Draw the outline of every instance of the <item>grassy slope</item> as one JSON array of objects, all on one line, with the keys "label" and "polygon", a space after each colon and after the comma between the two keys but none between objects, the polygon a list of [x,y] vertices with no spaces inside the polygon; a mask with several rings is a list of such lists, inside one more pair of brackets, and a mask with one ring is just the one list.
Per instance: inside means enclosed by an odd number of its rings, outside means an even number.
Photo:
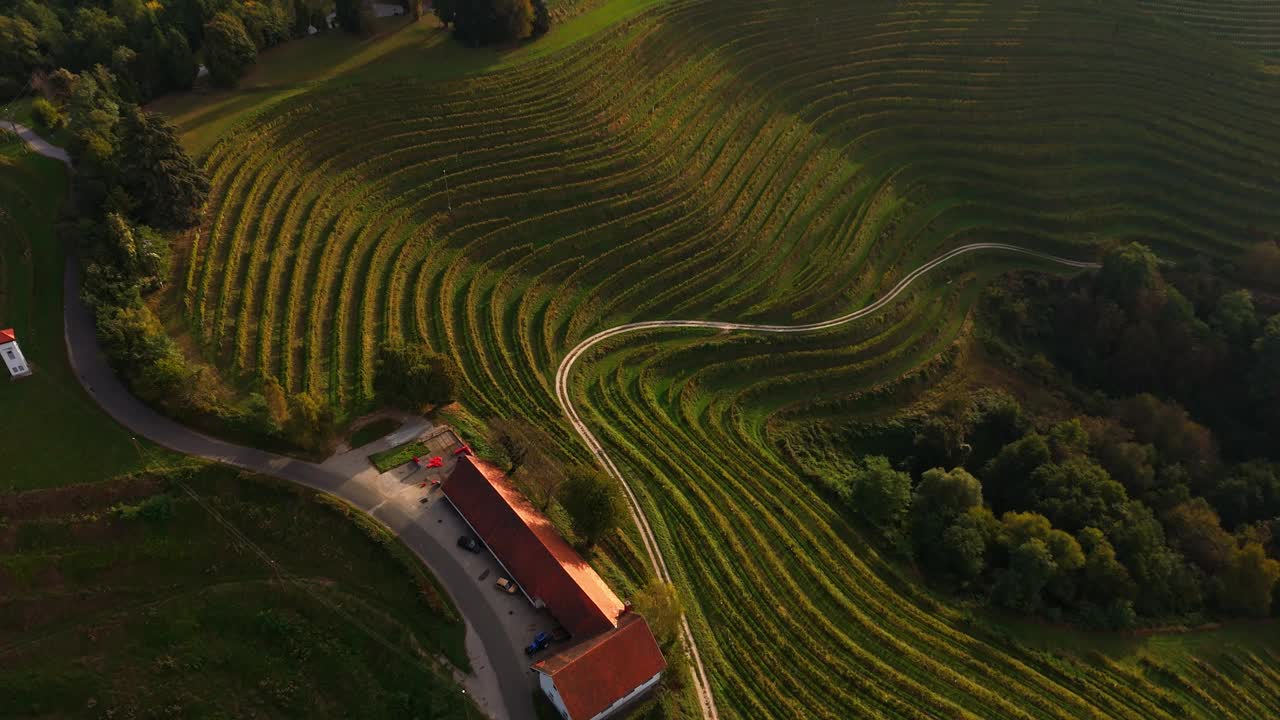
[{"label": "grassy slope", "polygon": [[[66,358],[62,329],[63,246],[54,234],[54,225],[66,196],[67,178],[62,164],[27,152],[15,142],[0,146],[0,299],[0,325],[15,328],[21,347],[36,373],[19,381],[0,380],[0,405],[11,409],[5,431],[0,434],[0,453],[6,465],[0,492],[55,486],[101,479],[139,468],[139,455],[127,432],[102,412],[76,382]],[[169,462],[163,452],[142,441],[139,445],[152,462]]]},{"label": "grassy slope", "polygon": [[[150,714],[160,708],[183,717],[480,717],[445,671],[434,671],[420,651],[466,666],[462,624],[432,579],[398,560],[407,552],[377,529],[367,533],[345,518],[346,509],[310,492],[215,467],[185,475],[183,482],[248,539],[280,564],[290,579],[282,583],[266,564],[169,478],[127,478],[90,485],[0,497],[0,692],[6,717],[93,717]],[[174,513],[168,520],[121,519],[109,510],[117,504],[138,505],[159,496],[171,498]]]},{"label": "grassy slope", "polygon": [[[0,714],[6,717],[101,717],[104,712],[145,713],[164,706],[190,717],[244,716],[253,713],[305,717],[480,717],[453,682],[428,670],[416,652],[443,653],[457,666],[467,668],[462,625],[416,557],[367,520],[332,501],[218,468],[200,472],[189,484],[302,582],[282,585],[202,509],[163,482],[115,475],[158,465],[190,464],[142,440],[137,445],[84,394],[67,363],[62,335],[63,248],[53,227],[67,190],[64,167],[9,143],[0,147],[0,321],[15,328],[36,374],[19,382],[0,381],[0,402],[14,420],[0,438],[5,471],[0,493]],[[165,491],[177,498],[177,516],[159,526],[113,519],[109,508],[117,502],[135,503]],[[419,588],[426,586],[437,605],[425,604]],[[351,624],[350,615],[360,615],[365,631]]]},{"label": "grassy slope", "polygon": [[[504,70],[463,83],[434,81],[334,82],[294,96],[233,131],[206,156],[216,194],[185,288],[186,309],[220,366],[275,372],[291,389],[326,389],[337,403],[358,403],[368,386],[367,355],[381,336],[421,338],[456,357],[468,376],[470,406],[483,415],[521,415],[545,421],[569,454],[582,455],[550,398],[549,380],[564,349],[592,331],[626,319],[685,316],[812,321],[857,306],[942,247],[997,238],[1077,254],[1115,240],[1142,240],[1170,253],[1234,254],[1245,226],[1280,227],[1268,184],[1276,169],[1276,84],[1251,61],[1178,28],[1120,10],[1064,1],[1049,9],[1010,0],[980,5],[824,2],[819,5],[672,1],[581,34],[585,42],[475,56]],[[984,283],[1016,262],[987,256],[968,259],[924,284],[882,315],[818,336],[777,340],[691,333],[636,337],[590,359],[576,383],[579,400],[637,488],[682,590],[726,716],[1251,717],[1274,708],[1275,677],[1263,641],[1240,645],[1239,634],[1205,635],[1202,644],[1162,640],[1097,655],[1107,637],[1058,655],[930,597],[866,549],[853,529],[805,486],[776,450],[780,432],[794,422],[878,415],[922,399],[958,363],[969,309]],[[597,561],[608,575],[644,575],[634,538],[620,536]],[[618,3],[573,21],[581,28],[617,9],[642,10],[641,3]],[[1233,669],[1230,683],[1198,660]]]}]

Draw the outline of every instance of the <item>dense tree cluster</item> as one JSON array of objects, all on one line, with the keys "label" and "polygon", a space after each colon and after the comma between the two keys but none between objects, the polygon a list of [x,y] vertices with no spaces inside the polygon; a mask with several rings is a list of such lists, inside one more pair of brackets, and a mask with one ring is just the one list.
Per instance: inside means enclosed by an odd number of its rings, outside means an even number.
[{"label": "dense tree cluster", "polygon": [[[1280,317],[1260,315],[1252,293],[1223,279],[1234,275],[1255,277],[1254,270],[1212,266],[1202,259],[1165,268],[1148,248],[1132,243],[1107,253],[1101,271],[1068,280],[1021,274],[988,292],[981,312],[995,331],[988,343],[1014,363],[1052,376],[1059,367],[1067,380],[1118,397],[1148,393],[1177,402],[1218,435],[1225,456],[1237,460],[1262,455],[1280,460],[1280,444],[1273,441],[1280,424]],[[1280,251],[1274,243],[1264,241],[1250,251],[1243,262],[1264,264]]]},{"label": "dense tree cluster", "polygon": [[433,4],[435,14],[444,24],[452,26],[455,36],[460,40],[474,46],[515,42],[545,34],[550,28],[550,16],[545,0],[436,0]]},{"label": "dense tree cluster", "polygon": [[162,285],[167,274],[169,250],[166,238],[154,228],[181,229],[197,222],[209,188],[207,180],[179,145],[173,128],[159,116],[147,113],[121,99],[113,73],[100,65],[78,76],[62,70],[50,77],[49,111],[70,134],[68,148],[77,165],[79,216],[65,229],[80,238],[85,277],[83,293],[95,314],[102,345],[115,367],[141,397],[176,413],[210,407],[215,401],[200,377],[205,369],[188,364],[142,297]]},{"label": "dense tree cluster", "polygon": [[1066,280],[1024,274],[987,291],[979,316],[988,349],[1060,388],[1089,414],[1052,422],[1027,417],[1014,397],[990,390],[952,399],[908,428],[910,455],[894,467],[883,457],[863,458],[823,482],[874,530],[910,553],[931,576],[961,591],[1011,609],[1105,627],[1125,627],[1141,621],[1206,618],[1207,614],[1265,616],[1280,612],[1280,422],[1280,317],[1260,314],[1250,293],[1223,279],[1241,274],[1197,263],[1167,269],[1142,245],[1125,245],[1108,253],[1099,272]]},{"label": "dense tree cluster", "polygon": [[292,37],[306,36],[309,25],[319,29],[327,27],[325,15],[332,3],[325,0],[169,0],[163,3],[140,0],[0,0],[0,99],[23,93],[34,75],[41,76],[61,67],[78,74],[101,64],[118,78],[118,93],[128,102],[143,102],[167,91],[190,88],[197,76],[197,56],[202,54],[214,82],[233,85],[260,51]]}]

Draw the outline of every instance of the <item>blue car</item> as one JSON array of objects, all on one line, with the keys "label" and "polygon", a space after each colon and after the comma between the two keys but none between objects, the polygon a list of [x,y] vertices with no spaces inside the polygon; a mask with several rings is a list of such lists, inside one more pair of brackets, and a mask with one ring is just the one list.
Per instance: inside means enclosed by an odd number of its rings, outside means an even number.
[{"label": "blue car", "polygon": [[535,637],[530,645],[525,648],[525,652],[527,656],[531,656],[547,648],[551,642],[550,636],[545,632],[539,632]]}]

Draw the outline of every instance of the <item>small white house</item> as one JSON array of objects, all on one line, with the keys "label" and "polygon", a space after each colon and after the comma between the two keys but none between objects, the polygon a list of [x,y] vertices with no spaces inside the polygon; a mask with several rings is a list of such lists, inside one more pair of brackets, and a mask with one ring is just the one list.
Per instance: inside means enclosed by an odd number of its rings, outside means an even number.
[{"label": "small white house", "polygon": [[0,354],[13,378],[23,377],[31,374],[31,370],[17,342],[15,333],[13,329],[2,329],[0,333]]}]

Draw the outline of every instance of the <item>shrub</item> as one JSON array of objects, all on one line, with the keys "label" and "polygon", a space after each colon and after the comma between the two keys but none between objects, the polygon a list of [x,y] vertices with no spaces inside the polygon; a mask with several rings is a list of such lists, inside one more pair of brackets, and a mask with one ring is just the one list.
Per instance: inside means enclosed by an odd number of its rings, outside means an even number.
[{"label": "shrub", "polygon": [[48,131],[57,131],[67,126],[67,118],[48,100],[42,97],[35,99],[32,105],[32,115],[39,128]]}]

